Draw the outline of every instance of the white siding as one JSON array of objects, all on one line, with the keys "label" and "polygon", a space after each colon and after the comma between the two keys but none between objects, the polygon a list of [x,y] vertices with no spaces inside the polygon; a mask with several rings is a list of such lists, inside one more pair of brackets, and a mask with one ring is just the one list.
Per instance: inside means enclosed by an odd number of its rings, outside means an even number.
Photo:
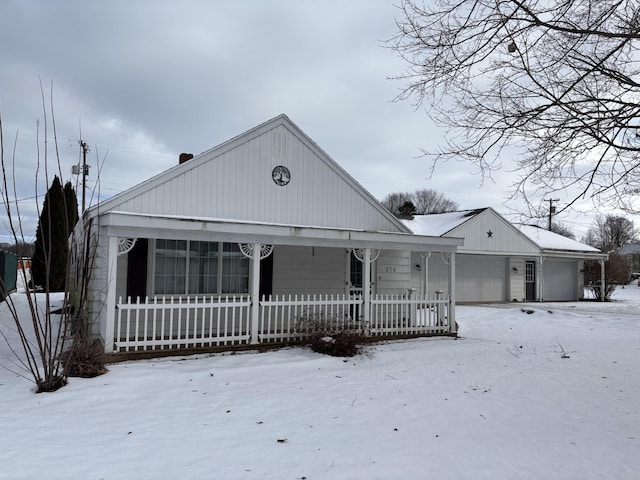
[{"label": "white siding", "polygon": [[106,295],[108,280],[108,245],[106,231],[105,227],[99,228],[93,226],[92,245],[97,245],[94,254],[93,267],[90,276],[87,303],[86,307],[89,318],[95,320],[91,326],[91,331],[96,337],[100,337],[100,322],[105,320],[103,318],[107,313],[104,307],[104,303],[106,299]]},{"label": "white siding", "polygon": [[512,301],[526,301],[525,282],[525,258],[512,258],[510,261],[510,282],[508,295],[508,299]]},{"label": "white siding", "polygon": [[412,286],[410,282],[410,266],[411,256],[409,252],[399,251],[382,251],[376,262],[376,271],[377,273],[375,291],[381,294],[404,294],[408,293],[408,289]]},{"label": "white siding", "polygon": [[[144,184],[129,195],[124,195],[119,204],[115,199],[109,207],[115,210],[142,213],[211,218],[220,218],[284,224],[402,232],[394,218],[343,170],[312,142],[286,122],[282,121],[246,137],[238,137],[228,149],[213,149]],[[272,169],[278,165],[284,165],[290,170],[291,179],[288,185],[278,186],[272,181]]]},{"label": "white siding", "polygon": [[488,209],[467,222],[455,228],[446,234],[447,237],[461,237],[465,239],[464,247],[459,248],[459,252],[485,252],[531,254],[536,254],[540,250],[517,229],[492,210]]},{"label": "white siding", "polygon": [[337,249],[314,247],[276,246],[273,253],[273,294],[344,294],[346,278],[346,249]]}]

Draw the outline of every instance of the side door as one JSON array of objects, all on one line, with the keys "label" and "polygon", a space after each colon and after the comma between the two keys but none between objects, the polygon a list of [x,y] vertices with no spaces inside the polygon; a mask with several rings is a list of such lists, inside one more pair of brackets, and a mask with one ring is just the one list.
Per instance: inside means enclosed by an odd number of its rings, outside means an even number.
[{"label": "side door", "polygon": [[525,266],[525,291],[526,301],[535,301],[536,299],[536,261],[526,261]]}]

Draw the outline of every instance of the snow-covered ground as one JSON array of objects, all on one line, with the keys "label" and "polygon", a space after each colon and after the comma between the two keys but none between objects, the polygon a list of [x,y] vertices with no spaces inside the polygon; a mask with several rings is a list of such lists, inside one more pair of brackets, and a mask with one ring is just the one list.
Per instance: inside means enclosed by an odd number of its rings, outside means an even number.
[{"label": "snow-covered ground", "polygon": [[[369,346],[365,354],[347,360],[319,355],[303,347],[268,352],[168,358],[113,364],[106,375],[92,379],[73,379],[56,393],[36,394],[28,381],[0,368],[0,479],[408,479],[637,479],[640,475],[640,287],[632,285],[616,291],[613,303],[525,304],[457,308],[461,339],[417,339]],[[0,305],[0,328],[11,336],[11,320],[4,304]],[[0,363],[10,367],[8,348],[0,338]],[[15,303],[23,306],[24,294],[13,294]]]}]

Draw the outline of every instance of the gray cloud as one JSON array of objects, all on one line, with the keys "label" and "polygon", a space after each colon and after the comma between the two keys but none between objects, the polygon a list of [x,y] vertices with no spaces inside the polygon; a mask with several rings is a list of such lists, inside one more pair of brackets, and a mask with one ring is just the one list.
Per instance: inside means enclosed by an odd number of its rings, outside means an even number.
[{"label": "gray cloud", "polygon": [[[390,192],[434,187],[465,208],[491,205],[501,211],[508,181],[507,174],[479,189],[480,179],[468,164],[442,165],[429,180],[430,162],[420,156],[420,148],[436,146],[443,134],[429,120],[424,111],[416,110],[408,103],[393,103],[401,85],[386,78],[401,73],[405,65],[383,44],[395,31],[394,16],[398,14],[392,0],[308,1],[154,1],[126,0],[109,2],[18,0],[0,3],[0,104],[6,143],[17,137],[16,171],[20,198],[33,197],[37,119],[42,127],[44,119],[39,79],[43,81],[48,109],[51,82],[60,158],[64,180],[77,181],[70,174],[71,165],[78,163],[80,131],[90,146],[90,188],[94,188],[100,166],[99,198],[108,197],[174,165],[180,152],[200,153],[280,113],[285,113],[366,188],[380,199]],[[23,202],[25,211],[35,212],[34,200]],[[35,232],[35,225],[29,217],[26,229]]]}]

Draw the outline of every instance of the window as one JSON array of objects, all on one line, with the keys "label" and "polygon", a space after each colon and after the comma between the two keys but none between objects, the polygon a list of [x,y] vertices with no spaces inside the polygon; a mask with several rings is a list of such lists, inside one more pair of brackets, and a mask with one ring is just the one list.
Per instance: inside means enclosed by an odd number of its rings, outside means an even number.
[{"label": "window", "polygon": [[249,260],[241,253],[237,244],[231,243],[157,239],[155,253],[154,294],[209,294],[242,293],[248,292],[249,278]]}]

